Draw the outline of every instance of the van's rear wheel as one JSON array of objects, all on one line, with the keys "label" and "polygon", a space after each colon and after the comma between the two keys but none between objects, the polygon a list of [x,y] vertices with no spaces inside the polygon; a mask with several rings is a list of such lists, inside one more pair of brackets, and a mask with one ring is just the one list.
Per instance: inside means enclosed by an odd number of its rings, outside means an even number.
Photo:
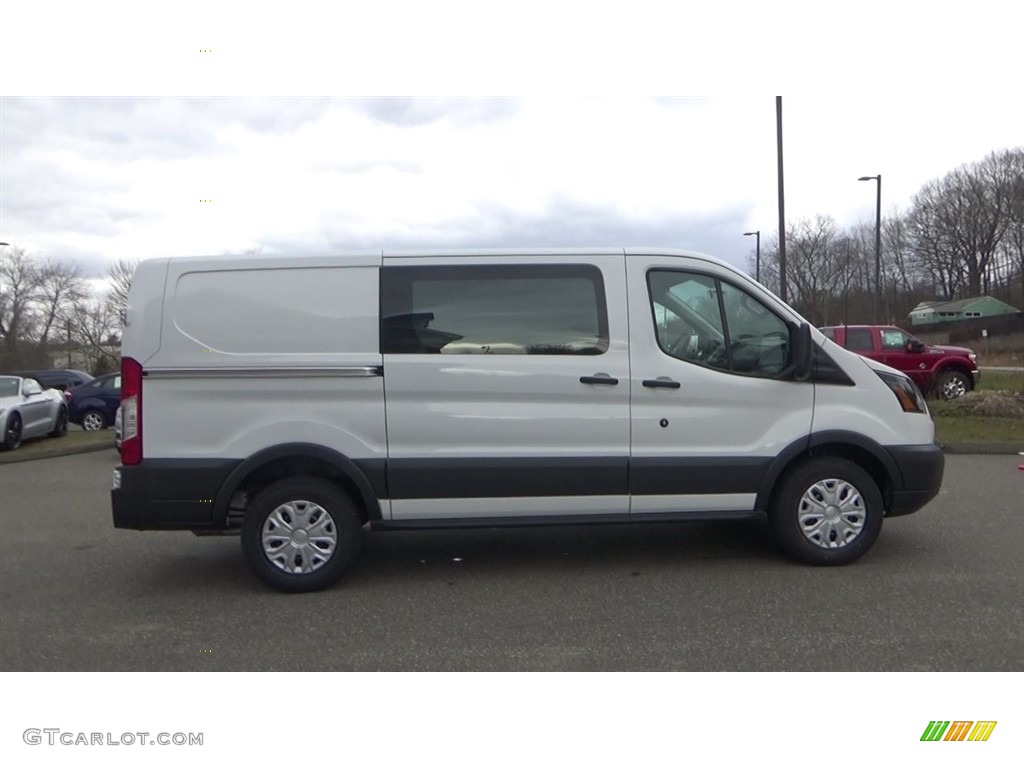
[{"label": "van's rear wheel", "polygon": [[331,482],[318,477],[294,477],[275,482],[258,494],[247,511],[241,537],[243,552],[250,567],[259,578],[274,588],[290,592],[316,591],[331,585],[357,562],[362,542],[362,522],[357,509],[348,496]]},{"label": "van's rear wheel", "polygon": [[774,498],[769,512],[772,525],[783,549],[793,557],[813,565],[842,565],[854,561],[870,549],[880,532],[883,515],[883,500],[877,484],[867,472],[852,462],[836,457],[820,457],[804,463],[786,477]]}]

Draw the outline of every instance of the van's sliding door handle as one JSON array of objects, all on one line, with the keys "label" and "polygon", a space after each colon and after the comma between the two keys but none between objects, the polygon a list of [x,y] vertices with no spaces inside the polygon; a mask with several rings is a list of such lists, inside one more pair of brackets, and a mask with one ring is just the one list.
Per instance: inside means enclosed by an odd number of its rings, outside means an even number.
[{"label": "van's sliding door handle", "polygon": [[607,374],[599,374],[594,376],[583,376],[580,378],[580,382],[586,384],[617,385],[619,380],[610,376]]},{"label": "van's sliding door handle", "polygon": [[654,388],[662,388],[677,389],[681,387],[680,383],[667,378],[660,378],[658,379],[651,379],[643,380],[641,384],[645,387]]}]

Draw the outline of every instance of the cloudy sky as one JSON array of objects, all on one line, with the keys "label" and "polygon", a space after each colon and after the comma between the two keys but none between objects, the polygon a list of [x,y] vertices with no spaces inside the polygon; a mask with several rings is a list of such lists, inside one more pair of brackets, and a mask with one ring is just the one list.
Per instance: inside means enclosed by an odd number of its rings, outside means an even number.
[{"label": "cloudy sky", "polygon": [[[774,97],[753,98],[117,98],[4,98],[3,103],[3,240],[43,255],[75,257],[97,270],[110,259],[259,250],[266,252],[335,252],[458,246],[660,245],[709,251],[741,264],[754,243],[741,233],[759,228],[767,241],[777,229]],[[1007,98],[783,98],[788,220],[828,213],[844,225],[874,218],[875,184],[857,183],[857,176],[883,174],[883,210],[906,206],[922,183],[995,150],[1024,142],[1024,100]]]},{"label": "cloudy sky", "polygon": [[[211,5],[198,18],[189,2],[141,33],[135,5],[120,3],[122,25],[107,25],[76,3],[11,8],[0,63],[0,239],[38,255],[77,258],[96,276],[114,259],[247,251],[324,253],[466,246],[662,246],[706,250],[742,266],[753,249],[752,229],[773,239],[778,223],[774,93],[822,93],[818,96],[784,96],[786,209],[788,221],[826,213],[844,225],[874,220],[875,188],[856,177],[883,174],[883,212],[905,207],[923,183],[996,150],[1024,144],[1024,98],[992,77],[978,79],[941,52],[943,36],[973,35],[972,18],[910,20],[928,39],[894,32],[900,11],[890,9],[882,26],[865,11],[821,37],[794,26],[780,55],[761,6],[725,3],[718,17],[670,12],[671,4],[638,0],[629,6],[520,3],[511,7],[444,0],[434,5],[376,2],[373,12],[345,3],[345,14],[316,23],[302,15],[312,6],[297,0],[286,18],[253,4],[243,18]],[[898,91],[884,95],[833,95],[879,91],[879,82]],[[857,37],[870,33],[877,50],[866,50]],[[757,94],[691,97],[686,92]],[[54,13],[66,21],[58,29],[46,23]],[[460,19],[438,32],[438,18]],[[289,23],[301,25],[301,35],[284,33]]]}]

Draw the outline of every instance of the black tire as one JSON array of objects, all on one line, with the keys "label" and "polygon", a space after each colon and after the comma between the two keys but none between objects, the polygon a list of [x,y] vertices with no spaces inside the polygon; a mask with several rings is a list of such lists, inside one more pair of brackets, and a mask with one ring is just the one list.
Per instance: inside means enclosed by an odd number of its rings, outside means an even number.
[{"label": "black tire", "polygon": [[[269,486],[258,494],[248,508],[242,528],[241,545],[248,564],[257,577],[270,586],[285,592],[307,592],[323,589],[333,584],[357,562],[362,546],[362,522],[359,512],[349,497],[334,484],[322,478],[301,476],[281,480]],[[326,558],[322,558],[323,548],[310,542],[307,527],[297,526],[304,534],[297,542],[283,525],[289,521],[302,520],[307,514],[310,522],[308,526],[321,534],[321,544],[333,536],[334,548]],[[264,546],[264,530],[272,537],[276,530],[281,531],[280,548],[275,558]],[[295,572],[298,567],[305,572]],[[268,546],[275,547],[273,540]]]},{"label": "black tire", "polygon": [[20,414],[15,412],[10,415],[5,425],[0,446],[6,450],[12,450],[16,449],[21,445],[22,439],[22,428],[23,426]]},{"label": "black tire", "polygon": [[956,399],[971,391],[972,387],[970,378],[962,372],[953,370],[946,372],[940,376],[937,386],[937,393],[940,399],[945,400],[951,400]]},{"label": "black tire", "polygon": [[[780,545],[787,554],[806,563],[817,565],[843,565],[855,561],[869,550],[879,535],[883,517],[883,499],[877,484],[865,470],[848,460],[835,457],[820,457],[806,461],[785,476],[773,498],[769,511],[770,520]],[[820,514],[816,499],[822,502]]]},{"label": "black tire", "polygon": [[81,425],[84,431],[98,431],[107,428],[107,424],[106,419],[102,412],[94,409],[90,409],[83,414],[81,420]]},{"label": "black tire", "polygon": [[49,435],[52,437],[62,437],[66,436],[68,429],[68,413],[66,408],[61,407],[59,411],[54,429]]}]

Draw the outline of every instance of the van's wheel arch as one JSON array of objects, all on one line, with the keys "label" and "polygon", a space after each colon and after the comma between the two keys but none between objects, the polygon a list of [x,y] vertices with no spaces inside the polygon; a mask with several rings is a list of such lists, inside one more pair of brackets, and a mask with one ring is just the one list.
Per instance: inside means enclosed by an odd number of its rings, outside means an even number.
[{"label": "van's wheel arch", "polygon": [[248,506],[242,527],[241,544],[248,565],[259,578],[272,587],[286,592],[306,592],[327,588],[356,564],[362,545],[362,522],[359,511],[348,495],[334,483],[324,478],[311,476],[295,476],[276,481],[259,492]]},{"label": "van's wheel arch", "polygon": [[781,478],[769,508],[769,519],[781,547],[792,557],[813,565],[843,565],[858,559],[871,548],[880,533],[884,512],[883,497],[878,484],[869,472],[850,460],[836,456],[825,455],[809,458],[789,471]]}]

